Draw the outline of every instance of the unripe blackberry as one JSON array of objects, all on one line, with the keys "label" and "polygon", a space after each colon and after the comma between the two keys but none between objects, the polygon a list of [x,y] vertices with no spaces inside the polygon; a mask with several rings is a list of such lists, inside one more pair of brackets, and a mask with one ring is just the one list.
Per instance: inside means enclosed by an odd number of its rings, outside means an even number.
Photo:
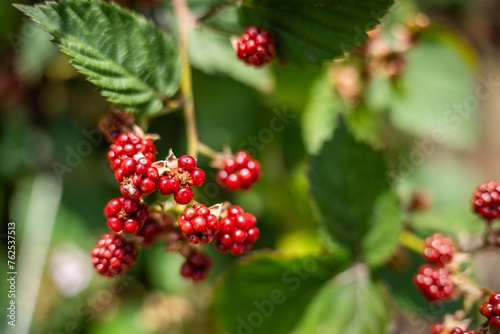
[{"label": "unripe blackberry", "polygon": [[413,279],[415,285],[429,300],[433,301],[444,300],[450,298],[454,291],[454,285],[451,280],[448,270],[443,267],[433,267],[429,265],[422,265]]},{"label": "unripe blackberry", "polygon": [[487,221],[490,221],[499,217],[500,215],[500,181],[493,180],[480,184],[476,190],[472,199],[472,204],[474,211]]},{"label": "unripe blackberry", "polygon": [[451,261],[455,251],[455,247],[454,243],[452,239],[440,233],[436,233],[425,240],[425,248],[423,254],[424,258],[429,261],[439,264],[445,264]]},{"label": "unripe blackberry", "polygon": [[194,186],[201,186],[205,180],[205,172],[200,168],[196,168],[196,161],[192,156],[184,155],[177,159],[177,167],[166,169],[163,174],[159,179],[157,183],[158,190],[165,195],[174,195],[174,200],[180,204],[188,204],[194,198],[194,193],[191,188]]},{"label": "unripe blackberry", "polygon": [[258,238],[260,232],[256,225],[257,222],[255,216],[249,213],[245,213],[240,206],[232,206],[228,208],[227,213],[222,216],[219,221],[219,230],[216,236],[217,241],[216,246],[220,251],[229,251],[236,255],[238,255],[249,250],[253,244]]},{"label": "unripe blackberry", "polygon": [[206,279],[209,270],[212,265],[211,259],[206,255],[202,253],[197,251],[192,251],[187,257],[184,263],[182,264],[180,272],[182,276],[186,278],[190,278],[194,281],[200,281]]},{"label": "unripe blackberry", "polygon": [[104,210],[104,212],[108,219],[107,224],[109,228],[116,232],[120,232],[123,231],[129,233],[136,233],[142,226],[149,214],[149,210],[146,204],[142,204],[140,200],[123,196],[121,197],[112,199],[107,204]]},{"label": "unripe blackberry", "polygon": [[245,151],[238,151],[231,157],[225,160],[223,167],[217,174],[217,179],[221,185],[226,186],[229,190],[242,189],[249,189],[255,181],[259,179],[261,175],[261,170],[259,162],[251,157],[249,153]]},{"label": "unripe blackberry", "polygon": [[485,302],[480,305],[479,310],[482,315],[487,318],[489,323],[491,326],[500,327],[500,292],[496,292],[491,294],[488,302]]},{"label": "unripe blackberry", "polygon": [[92,262],[99,274],[110,277],[121,275],[128,271],[131,266],[135,264],[138,252],[138,250],[134,243],[127,242],[118,235],[113,233],[109,233],[102,236],[91,253],[92,257]]},{"label": "unripe blackberry", "polygon": [[155,161],[156,157],[156,148],[152,140],[141,138],[133,132],[126,132],[128,133],[123,133],[117,136],[115,142],[110,147],[107,154],[107,158],[110,163],[110,169],[115,171],[121,166],[123,159],[132,158],[136,160],[142,155],[150,161]]},{"label": "unripe blackberry", "polygon": [[181,230],[191,243],[196,244],[200,242],[205,243],[209,243],[213,238],[218,229],[219,225],[217,217],[211,213],[209,208],[202,204],[195,204],[194,206],[186,209],[178,218],[178,223]]},{"label": "unripe blackberry", "polygon": [[123,160],[119,168],[115,170],[115,178],[120,184],[120,190],[123,195],[128,197],[137,199],[141,198],[143,194],[148,194],[156,190],[156,183],[159,177],[159,174],[157,168],[153,166],[150,160],[144,157],[143,157],[136,160],[132,158],[127,158]]},{"label": "unripe blackberry", "polygon": [[247,63],[259,67],[271,62],[275,55],[275,40],[269,31],[252,26],[247,28],[244,34],[240,38],[237,43],[237,57]]}]

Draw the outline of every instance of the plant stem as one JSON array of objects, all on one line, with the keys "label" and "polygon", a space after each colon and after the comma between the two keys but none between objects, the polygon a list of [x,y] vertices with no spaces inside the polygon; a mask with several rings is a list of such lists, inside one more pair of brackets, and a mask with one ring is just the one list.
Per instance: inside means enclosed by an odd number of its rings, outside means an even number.
[{"label": "plant stem", "polygon": [[402,231],[400,235],[399,240],[404,246],[416,252],[417,253],[422,254],[424,250],[424,242],[422,239],[411,232],[404,230],[406,231]]},{"label": "plant stem", "polygon": [[198,152],[207,157],[211,159],[216,159],[218,152],[206,145],[201,142],[198,142]]},{"label": "plant stem", "polygon": [[187,153],[196,158],[197,154],[198,137],[196,123],[192,87],[192,77],[189,59],[188,46],[189,48],[189,33],[194,28],[196,20],[187,5],[185,0],[173,0],[173,4],[176,15],[179,33],[179,51],[182,67],[181,88],[181,92],[184,98],[184,115],[186,126],[187,143],[188,147]]}]

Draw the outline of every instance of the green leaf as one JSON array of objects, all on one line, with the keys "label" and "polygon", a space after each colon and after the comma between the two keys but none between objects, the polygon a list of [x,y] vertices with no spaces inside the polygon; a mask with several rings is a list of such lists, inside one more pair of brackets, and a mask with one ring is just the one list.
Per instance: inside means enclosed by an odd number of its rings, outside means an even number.
[{"label": "green leaf", "polygon": [[[469,46],[455,36],[443,30],[437,30],[424,35],[421,41],[406,55],[407,67],[401,78],[398,91],[394,92],[388,100],[391,120],[396,127],[419,137],[430,138],[439,143],[448,146],[464,148],[475,147],[479,125],[479,118],[477,112],[477,107],[481,98],[473,89],[474,77],[470,59],[474,57]],[[493,87],[481,88],[481,92],[485,94]]]},{"label": "green leaf", "polygon": [[214,296],[213,310],[218,328],[217,333],[241,333],[266,334],[270,333],[279,334],[289,334],[315,293],[325,282],[338,273],[346,269],[349,263],[342,257],[337,255],[333,257],[323,255],[294,258],[287,258],[275,253],[262,253],[254,255],[228,272],[217,287]]},{"label": "green leaf", "polygon": [[243,26],[255,25],[270,30],[275,37],[278,56],[282,59],[300,64],[316,63],[336,57],[345,53],[364,42],[367,38],[366,31],[376,26],[392,4],[394,0],[367,0],[345,1],[319,0],[244,0],[239,10],[240,20]]},{"label": "green leaf", "polygon": [[369,223],[370,228],[363,240],[363,254],[365,254],[365,260],[369,265],[374,266],[384,263],[395,251],[399,243],[399,237],[402,227],[401,213],[399,199],[398,195],[393,191],[389,191],[378,197],[374,207],[373,214]]},{"label": "green leaf", "polygon": [[87,76],[89,80],[98,87],[101,94],[130,112],[152,115],[163,109],[163,101],[177,92],[179,84],[180,70],[180,63],[171,39],[151,23],[139,16],[117,5],[97,0],[68,0],[57,2],[48,2],[42,5],[31,6],[17,5],[19,9],[41,25],[43,29],[54,36],[53,42],[71,58],[72,65]]},{"label": "green leaf", "polygon": [[245,64],[237,58],[229,40],[207,29],[195,29],[190,36],[190,56],[191,64],[196,68],[207,74],[221,74],[226,75],[238,81],[265,93],[273,92],[274,87],[274,81],[269,67],[258,69],[249,66]]},{"label": "green leaf", "polygon": [[[320,222],[333,240],[351,253],[354,258],[367,261],[374,266],[384,260],[395,246],[394,240],[390,242],[387,249],[376,244],[384,239],[384,232],[392,229],[399,230],[401,222],[398,218],[399,210],[395,196],[387,193],[392,189],[385,177],[387,166],[382,151],[377,151],[363,143],[357,142],[347,130],[346,126],[342,123],[337,129],[332,140],[326,143],[318,156],[314,156],[310,161],[309,177],[312,195],[316,203],[320,216]],[[373,251],[377,254],[367,254]]]},{"label": "green leaf", "polygon": [[390,320],[390,311],[385,301],[384,295],[380,287],[375,283],[371,281],[368,270],[360,264],[339,275],[320,290],[308,307],[299,324],[292,333],[294,334],[311,333],[346,334],[375,334],[386,333]]},{"label": "green leaf", "polygon": [[342,100],[335,95],[329,83],[327,74],[325,73],[319,77],[313,85],[311,89],[310,97],[302,116],[302,135],[308,152],[315,155],[320,150],[323,143],[331,138],[338,120],[338,116],[342,111],[344,106]]}]

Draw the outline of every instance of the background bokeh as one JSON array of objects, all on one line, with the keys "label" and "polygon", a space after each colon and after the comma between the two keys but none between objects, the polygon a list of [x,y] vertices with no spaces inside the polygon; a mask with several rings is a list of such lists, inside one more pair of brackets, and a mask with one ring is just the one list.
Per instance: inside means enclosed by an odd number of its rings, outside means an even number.
[{"label": "background bokeh", "polygon": [[[110,281],[95,274],[88,253],[106,229],[102,208],[109,199],[118,195],[118,189],[106,161],[107,142],[96,130],[98,119],[111,108],[88,81],[68,64],[68,58],[49,42],[50,37],[13,7],[11,0],[3,0],[0,5],[0,192],[2,280],[0,329],[4,333],[210,333],[214,319],[209,311],[214,286],[222,274],[239,259],[208,248],[215,264],[208,281],[196,285],[182,279],[178,272],[182,259],[178,254],[167,254],[160,245],[142,251],[136,266],[121,279]],[[470,212],[469,199],[477,183],[488,178],[500,178],[500,57],[500,2],[493,0],[420,0],[406,5],[396,16],[423,11],[440,30],[437,34],[451,48],[442,50],[430,42],[408,54],[407,80],[416,93],[410,101],[400,101],[384,92],[384,82],[370,88],[371,98],[383,114],[387,108],[405,111],[379,117],[392,126],[374,136],[369,130],[371,119],[363,120],[369,125],[360,128],[359,136],[373,143],[391,147],[390,156],[397,171],[401,157],[407,159],[438,124],[438,119],[446,109],[428,110],[426,102],[433,99],[451,108],[453,103],[462,101],[486,80],[494,81],[492,94],[454,128],[446,142],[433,148],[433,152],[420,163],[411,165],[415,170],[398,185],[402,197],[408,199],[417,191],[426,195],[433,208],[413,217],[412,227],[423,236],[434,230],[447,231],[464,243],[473,243],[481,227]],[[206,185],[197,192],[203,202],[214,203],[229,199],[257,215],[262,234],[254,249],[274,249],[293,254],[305,254],[317,248],[316,226],[305,173],[307,156],[303,135],[304,112],[312,103],[315,84],[322,79],[325,69],[318,67],[299,68],[275,62],[262,78],[255,78],[256,72],[236,74],[230,77],[216,71],[194,70],[194,92],[200,139],[217,150],[228,144],[234,149],[248,149],[261,161],[264,177],[250,192],[231,193],[215,185],[215,170],[209,168],[207,159],[200,157],[199,164],[208,170]],[[393,333],[418,333],[443,312],[432,308],[411,287],[411,270],[395,275],[388,269],[381,269],[379,274],[393,284],[392,295],[410,311],[394,312]],[[157,145],[160,158],[172,148],[181,155],[186,146],[182,113],[174,112],[150,120],[148,131],[162,136]],[[7,271],[7,228],[10,221],[15,222],[17,253],[17,327],[13,330],[6,325],[7,292],[4,275]],[[492,288],[500,289],[494,266],[499,261],[487,254],[477,259],[477,276]],[[128,5],[169,27],[169,0],[153,8],[145,2],[130,1]],[[211,2],[191,1],[192,7],[202,12]],[[278,131],[270,130],[277,119],[284,124]],[[194,40],[191,48],[201,47]]]}]

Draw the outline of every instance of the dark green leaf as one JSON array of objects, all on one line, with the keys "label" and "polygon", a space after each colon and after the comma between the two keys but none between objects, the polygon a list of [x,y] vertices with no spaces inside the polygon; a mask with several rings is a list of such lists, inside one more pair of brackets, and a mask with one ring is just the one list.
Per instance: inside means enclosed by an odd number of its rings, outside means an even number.
[{"label": "dark green leaf", "polygon": [[218,333],[225,333],[282,334],[289,334],[315,293],[327,280],[346,269],[348,263],[344,257],[335,256],[332,258],[324,255],[299,258],[286,258],[278,254],[260,253],[253,256],[233,269],[225,276],[216,289],[213,310],[218,328]]},{"label": "dark green leaf", "polygon": [[[377,264],[387,256],[390,250],[377,246],[377,242],[383,238],[384,231],[392,229],[399,230],[401,221],[397,218],[399,212],[396,198],[392,195],[387,195],[391,187],[385,176],[387,166],[382,152],[374,150],[365,144],[356,141],[347,130],[343,123],[336,131],[333,139],[325,144],[320,154],[311,158],[309,176],[311,187],[311,192],[319,210],[321,223],[332,239],[353,254],[355,258]],[[382,252],[368,255],[365,252]],[[396,245],[391,240],[391,249]]]},{"label": "dark green leaf", "polygon": [[101,94],[130,112],[153,115],[162,109],[164,100],[177,92],[179,84],[180,64],[171,39],[151,23],[139,16],[117,5],[97,0],[68,0],[57,2],[48,2],[42,5],[31,6],[17,5],[17,7],[41,25],[43,29],[54,36],[53,42],[60,47],[63,52],[70,56],[72,65],[88,77],[99,89]]},{"label": "dark green leaf", "polygon": [[244,0],[240,9],[240,21],[244,26],[254,25],[269,29],[277,39],[277,51],[280,58],[300,64],[319,63],[324,60],[331,59],[349,51],[354,47],[364,42],[368,38],[365,32],[378,24],[381,18],[393,3],[393,0],[367,0],[345,1],[319,0]]},{"label": "dark green leaf", "polygon": [[375,334],[386,333],[390,320],[390,312],[382,291],[379,286],[370,279],[368,268],[358,265],[339,275],[320,290],[308,307],[299,324],[292,333],[294,334],[313,333],[344,334]]}]

